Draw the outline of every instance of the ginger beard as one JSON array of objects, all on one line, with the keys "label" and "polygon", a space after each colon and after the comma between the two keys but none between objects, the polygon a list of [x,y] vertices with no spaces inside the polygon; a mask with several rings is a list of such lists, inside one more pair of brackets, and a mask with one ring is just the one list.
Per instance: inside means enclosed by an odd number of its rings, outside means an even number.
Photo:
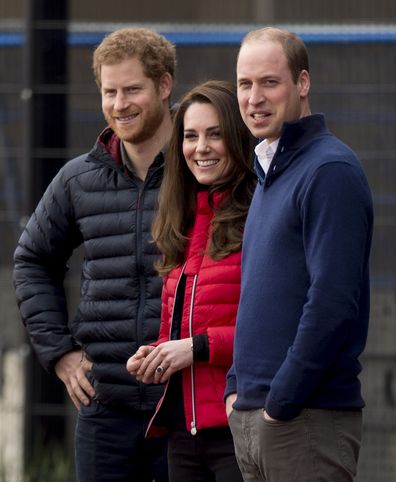
[{"label": "ginger beard", "polygon": [[110,114],[104,113],[105,120],[112,129],[121,140],[134,144],[138,144],[144,142],[153,137],[153,136],[162,122],[164,117],[164,106],[157,90],[153,96],[153,100],[152,104],[144,109],[137,106],[130,107],[127,112],[117,112],[115,111]]}]

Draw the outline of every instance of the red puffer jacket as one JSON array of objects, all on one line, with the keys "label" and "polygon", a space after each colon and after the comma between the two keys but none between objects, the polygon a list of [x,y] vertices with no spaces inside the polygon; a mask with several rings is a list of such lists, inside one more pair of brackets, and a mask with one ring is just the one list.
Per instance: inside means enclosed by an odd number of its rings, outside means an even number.
[{"label": "red puffer jacket", "polygon": [[[162,319],[158,344],[169,340],[171,329],[173,308],[179,280],[183,273],[186,277],[186,281],[181,326],[181,338],[187,338],[197,334],[207,334],[209,343],[209,361],[197,361],[190,367],[183,369],[182,377],[184,405],[187,429],[193,434],[201,428],[227,426],[227,419],[223,398],[227,371],[232,363],[232,357],[236,314],[240,293],[241,252],[234,253],[221,260],[215,261],[204,253],[207,247],[210,224],[214,213],[208,204],[208,192],[199,192],[195,224],[189,234],[190,241],[183,266],[174,269],[165,277],[162,296]],[[215,197],[215,204],[220,203],[221,195]],[[157,412],[162,403],[161,399],[157,408]],[[153,421],[155,426],[155,416]]]}]

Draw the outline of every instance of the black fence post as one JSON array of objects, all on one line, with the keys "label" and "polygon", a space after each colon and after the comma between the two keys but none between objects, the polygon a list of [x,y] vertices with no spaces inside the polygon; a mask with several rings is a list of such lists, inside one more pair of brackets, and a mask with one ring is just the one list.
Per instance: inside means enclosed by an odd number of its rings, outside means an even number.
[{"label": "black fence post", "polygon": [[[24,215],[29,216],[32,212],[47,186],[66,159],[67,135],[68,27],[68,0],[25,0],[26,15],[23,74],[25,78],[21,96],[24,103],[23,161],[22,184]],[[63,445],[65,432],[65,392],[62,384],[55,376],[47,374],[40,366],[32,351],[26,362],[25,465],[31,466],[39,448]]]}]

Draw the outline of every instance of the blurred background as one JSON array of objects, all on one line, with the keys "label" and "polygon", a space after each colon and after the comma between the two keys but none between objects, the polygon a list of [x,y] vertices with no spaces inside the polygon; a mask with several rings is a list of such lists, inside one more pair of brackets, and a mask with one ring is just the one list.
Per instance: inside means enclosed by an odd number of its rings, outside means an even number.
[{"label": "blurred background", "polygon": [[[105,124],[101,114],[100,99],[91,70],[92,51],[106,33],[123,26],[145,26],[161,32],[177,45],[178,69],[174,100],[196,83],[211,78],[234,80],[236,55],[240,41],[247,31],[266,25],[286,27],[300,35],[306,41],[310,54],[312,85],[311,110],[325,113],[331,130],[357,152],[362,161],[373,192],[375,205],[375,231],[371,262],[372,282],[372,312],[368,344],[362,360],[363,370],[361,378],[366,400],[363,447],[361,452],[358,482],[396,482],[396,80],[396,2],[392,0],[201,0],[128,0],[0,0],[0,390],[0,482],[73,482],[73,436],[75,412],[60,382],[46,374],[39,366],[26,338],[16,306],[12,284],[12,255],[22,228],[50,180],[67,160],[90,149]],[[67,280],[71,317],[78,296],[80,252],[69,261],[71,267]]]}]

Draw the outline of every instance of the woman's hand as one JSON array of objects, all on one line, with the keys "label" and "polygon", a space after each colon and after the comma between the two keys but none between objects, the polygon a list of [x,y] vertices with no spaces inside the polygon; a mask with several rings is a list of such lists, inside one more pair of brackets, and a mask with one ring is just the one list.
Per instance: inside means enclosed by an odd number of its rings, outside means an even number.
[{"label": "woman's hand", "polygon": [[136,377],[138,371],[148,354],[156,348],[152,346],[141,346],[135,353],[135,354],[128,359],[126,366],[128,372]]},{"label": "woman's hand", "polygon": [[[180,340],[173,340],[165,342],[155,347],[150,347],[152,349],[149,354],[145,354],[144,359],[138,359],[139,366],[136,371],[136,378],[145,383],[163,383],[167,381],[173,373],[193,364],[192,337]],[[131,359],[138,355],[140,347],[138,351]],[[133,365],[134,368],[138,365]]]}]

